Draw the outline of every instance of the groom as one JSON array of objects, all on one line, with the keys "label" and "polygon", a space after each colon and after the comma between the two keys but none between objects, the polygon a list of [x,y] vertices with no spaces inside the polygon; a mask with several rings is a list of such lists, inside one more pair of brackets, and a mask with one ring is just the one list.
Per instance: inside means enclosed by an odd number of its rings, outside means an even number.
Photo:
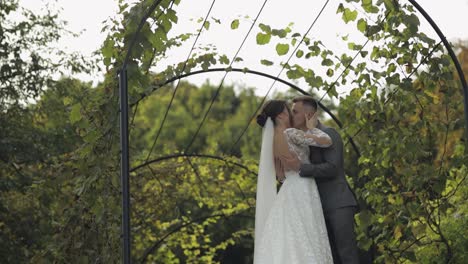
[{"label": "groom", "polygon": [[[331,147],[327,148],[310,147],[310,160],[312,164],[301,164],[299,173],[301,177],[315,177],[320,195],[326,223],[330,243],[335,264],[359,264],[358,249],[354,232],[354,217],[357,207],[357,203],[353,194],[346,180],[344,170],[343,147],[343,143],[341,138],[337,131],[318,122],[316,127],[329,135],[332,139],[333,143]],[[311,119],[317,111],[317,102],[311,96],[301,96],[293,99],[292,112],[292,116],[294,127],[302,130],[307,131],[306,118]]]}]

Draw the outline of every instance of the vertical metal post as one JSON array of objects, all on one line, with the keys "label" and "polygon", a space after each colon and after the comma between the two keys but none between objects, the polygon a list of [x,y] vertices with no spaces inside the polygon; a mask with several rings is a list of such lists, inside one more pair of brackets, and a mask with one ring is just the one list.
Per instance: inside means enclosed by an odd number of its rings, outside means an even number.
[{"label": "vertical metal post", "polygon": [[[129,173],[129,146],[128,113],[129,109],[128,102],[128,93],[127,64],[130,58],[131,51],[137,41],[140,31],[146,23],[146,21],[156,8],[163,0],[155,0],[139,23],[138,27],[131,40],[124,60],[119,75],[120,105],[120,118],[121,148],[121,173],[122,195],[122,204],[123,210],[122,214],[123,256],[123,263],[127,264],[131,264],[131,243],[130,220],[130,196]],[[158,16],[156,20],[160,17]]]},{"label": "vertical metal post", "polygon": [[130,205],[129,192],[130,194],[129,185],[129,153],[128,110],[128,88],[127,71],[125,67],[120,71],[119,78],[120,102],[120,120],[121,166],[122,201],[122,206],[123,210],[122,215],[123,251],[123,263],[127,264],[131,264],[130,235]]}]

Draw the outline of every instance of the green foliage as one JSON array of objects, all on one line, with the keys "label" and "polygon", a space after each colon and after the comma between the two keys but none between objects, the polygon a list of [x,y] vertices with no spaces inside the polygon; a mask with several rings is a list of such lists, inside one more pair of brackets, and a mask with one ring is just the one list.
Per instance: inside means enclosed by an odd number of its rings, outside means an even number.
[{"label": "green foliage", "polygon": [[232,21],[231,24],[231,29],[237,29],[239,26],[239,19],[236,19]]},{"label": "green foliage", "polygon": [[286,55],[288,53],[289,49],[289,44],[282,44],[280,43],[276,45],[276,49],[277,53],[279,56]]},{"label": "green foliage", "polygon": [[[203,47],[186,62],[168,66],[154,75],[150,70],[159,65],[168,51],[186,43],[196,32],[167,35],[179,20],[173,6],[179,2],[164,0],[150,15],[139,33],[135,32],[142,18],[154,1],[138,1],[131,5],[120,1],[119,16],[103,29],[109,34],[100,49],[107,72],[105,81],[97,87],[69,78],[53,81],[50,77],[55,67],[40,67],[42,58],[16,64],[1,57],[3,63],[20,74],[9,77],[7,66],[2,68],[1,83],[9,86],[0,97],[9,106],[2,108],[0,138],[0,233],[0,258],[6,262],[61,263],[114,263],[120,261],[120,238],[121,212],[120,202],[118,109],[116,76],[132,40],[137,40],[128,60],[129,92],[131,107],[130,133],[132,253],[133,260],[160,263],[249,263],[252,259],[256,171],[261,130],[250,119],[261,100],[252,89],[222,86],[208,82],[198,87],[184,81],[177,84],[168,81],[181,74],[220,65],[230,65],[230,58],[210,47]],[[356,23],[357,32],[369,39],[368,47],[348,41],[349,53],[335,54],[318,40],[305,37],[295,55],[302,60],[317,59],[328,76],[321,76],[304,64],[284,65],[287,79],[304,81],[310,89],[326,91],[330,98],[339,99],[339,107],[330,107],[343,123],[342,137],[352,136],[360,151],[359,157],[346,145],[346,170],[362,208],[356,219],[359,247],[374,256],[374,263],[463,263],[467,262],[466,199],[467,152],[462,137],[466,125],[462,120],[461,90],[449,59],[441,47],[419,30],[420,23],[411,6],[393,1],[348,0],[338,6],[338,12],[345,23]],[[2,22],[2,30],[8,29],[12,35],[24,33],[26,41],[37,29],[29,31],[31,25],[43,27],[38,41],[19,42],[21,52],[33,52],[35,47],[52,43],[61,27],[54,16],[43,18],[28,14],[23,25]],[[292,33],[291,25],[279,29],[260,23],[256,43],[270,48],[280,56],[285,55],[303,39],[301,33]],[[186,149],[213,97],[214,103],[205,123],[191,147]],[[362,16],[347,2],[360,2],[364,11],[379,17],[375,23]],[[0,10],[2,18],[19,8],[15,1],[3,1]],[[155,138],[173,94],[175,98],[154,148]],[[16,53],[8,49],[17,45],[4,37],[0,42],[14,57]],[[468,64],[466,48],[460,46],[460,56],[464,69]],[[337,96],[339,86],[350,88],[350,94]],[[27,98],[37,98],[36,102],[21,106],[17,102]],[[272,65],[272,58],[258,58],[263,65]],[[250,127],[238,143],[237,138],[250,121]],[[226,26],[236,30],[240,25],[237,19]],[[34,76],[21,71],[28,68],[35,68]],[[364,60],[358,64],[352,59],[359,54]],[[286,93],[274,96],[289,98],[295,94]],[[18,85],[36,81],[36,87]],[[329,78],[339,74],[340,78],[332,82]],[[215,24],[204,23],[205,31]],[[370,67],[370,61],[384,67]]]},{"label": "green foliage", "polygon": [[[84,61],[75,54],[67,54],[53,46],[62,35],[69,34],[65,27],[65,23],[59,19],[57,14],[49,10],[48,13],[41,15],[36,14],[30,10],[20,7],[17,0],[0,1],[0,87],[0,110],[3,111],[15,105],[23,105],[24,102],[33,99],[37,99],[48,85],[53,75],[68,70],[72,72],[89,71],[90,64],[84,64]],[[58,62],[53,56],[62,58]]]},{"label": "green foliage", "polygon": [[261,60],[261,64],[268,66],[270,66],[274,64],[274,63],[268,60]]},{"label": "green foliage", "polygon": [[268,44],[269,43],[271,38],[271,34],[258,33],[256,37],[257,44],[262,45]]},{"label": "green foliage", "polygon": [[[244,148],[243,152],[249,155],[257,153],[258,147],[254,142],[249,142],[248,137],[258,138],[258,131],[249,130],[239,145],[231,149],[241,132],[255,108],[259,103],[259,99],[254,96],[253,90],[243,90],[237,96],[233,87],[223,87],[212,109],[207,121],[190,150],[195,153],[204,153],[208,152],[230,154],[231,150],[235,155],[240,155],[240,148]],[[156,149],[164,149],[165,154],[184,150],[190,141],[198,126],[218,86],[207,83],[199,88],[181,81],[178,88],[179,91],[173,101],[171,110],[168,114],[164,128],[161,132]],[[149,150],[148,146],[152,146],[156,134],[161,125],[154,120],[162,120],[172,95],[175,87],[169,86],[158,90],[139,104],[138,111],[133,124],[135,128],[131,140],[138,152],[134,152],[134,157],[139,157],[139,152],[145,159]]]},{"label": "green foliage", "polygon": [[352,21],[356,20],[358,13],[355,9],[354,11],[349,8],[346,8],[342,5],[344,4],[340,4],[337,10],[337,13],[343,13],[342,15],[342,19],[347,23],[351,21]]},{"label": "green foliage", "polygon": [[362,32],[362,33],[366,33],[365,32],[367,28],[367,24],[366,20],[361,18],[361,19],[358,20],[357,26],[358,30]]},{"label": "green foliage", "polygon": [[[382,263],[401,261],[408,263],[463,263],[466,257],[459,248],[467,245],[459,226],[466,221],[466,208],[459,203],[459,199],[467,195],[463,190],[466,186],[465,176],[467,173],[465,144],[460,140],[463,136],[464,124],[455,116],[461,116],[463,111],[459,104],[452,104],[456,98],[461,98],[461,89],[450,73],[453,69],[440,67],[440,60],[436,57],[428,61],[429,67],[437,67],[438,71],[432,71],[430,76],[424,72],[420,73],[414,83],[389,76],[386,80],[398,86],[388,91],[382,90],[379,94],[375,88],[367,93],[361,88],[354,89],[348,97],[341,101],[339,114],[342,120],[357,120],[346,126],[346,133],[352,135],[358,134],[353,138],[360,145],[361,155],[357,160],[360,167],[348,169],[353,176],[354,188],[362,202],[364,208],[356,218],[360,234],[358,238],[361,248],[372,251],[378,256],[375,262]],[[389,75],[393,76],[397,66],[391,64],[387,70]],[[355,161],[350,157],[349,163]]]}]

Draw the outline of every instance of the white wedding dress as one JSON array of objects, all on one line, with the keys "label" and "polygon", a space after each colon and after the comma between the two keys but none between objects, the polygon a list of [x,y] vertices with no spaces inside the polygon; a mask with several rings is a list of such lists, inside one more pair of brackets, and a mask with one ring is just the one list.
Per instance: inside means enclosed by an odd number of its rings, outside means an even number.
[{"label": "white wedding dress", "polygon": [[[285,172],[286,178],[280,190],[276,196],[267,215],[264,225],[261,229],[260,237],[257,238],[254,259],[254,264],[332,264],[333,261],[324,218],[320,198],[315,179],[300,177],[297,171]],[[284,131],[291,153],[295,153],[303,163],[309,163],[309,146],[328,147],[317,144],[313,139],[305,137],[303,131],[293,128],[289,128]],[[319,129],[314,129],[306,133],[313,133],[322,136],[329,136]]]}]

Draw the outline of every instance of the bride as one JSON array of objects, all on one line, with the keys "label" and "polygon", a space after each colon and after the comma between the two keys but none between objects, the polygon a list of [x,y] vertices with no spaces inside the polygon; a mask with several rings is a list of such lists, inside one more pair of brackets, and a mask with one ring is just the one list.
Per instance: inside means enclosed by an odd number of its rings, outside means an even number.
[{"label": "bride", "polygon": [[[299,176],[298,172],[283,166],[288,159],[298,158],[301,163],[309,163],[309,146],[327,147],[332,144],[331,139],[328,135],[315,127],[317,118],[307,119],[308,133],[291,127],[291,113],[285,100],[270,100],[264,105],[261,113],[257,118],[257,123],[263,127],[263,134],[258,177],[255,228],[254,264],[312,264],[333,263],[333,261],[319,194],[314,178],[304,178]],[[279,192],[276,192],[276,181],[275,177],[283,183]]]}]

